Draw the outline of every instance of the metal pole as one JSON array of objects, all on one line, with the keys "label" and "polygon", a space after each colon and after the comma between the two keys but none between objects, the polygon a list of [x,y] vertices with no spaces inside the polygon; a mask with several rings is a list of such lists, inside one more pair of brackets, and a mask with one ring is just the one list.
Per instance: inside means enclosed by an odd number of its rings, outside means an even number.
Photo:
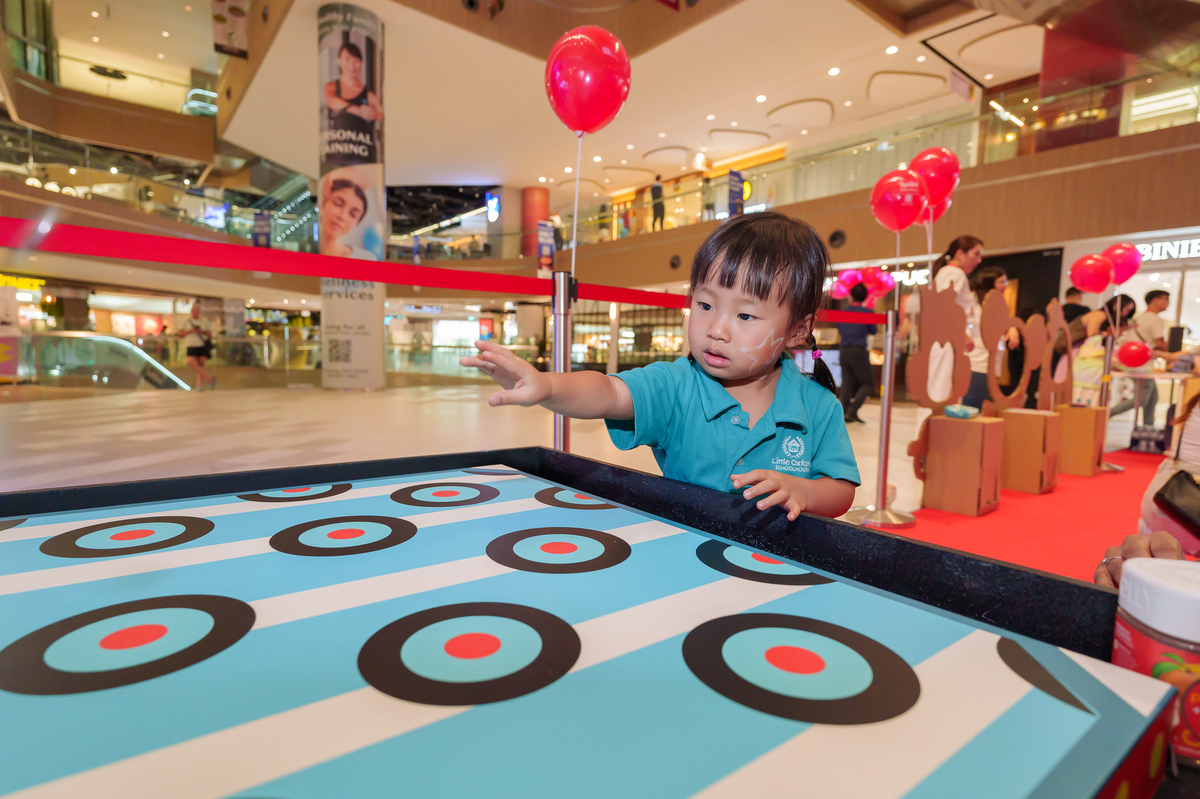
[{"label": "metal pole", "polygon": [[880,434],[878,449],[878,459],[876,497],[873,511],[865,509],[847,514],[846,519],[861,525],[885,529],[896,529],[913,527],[917,519],[911,514],[889,509],[887,505],[887,480],[892,409],[894,396],[896,321],[897,310],[889,310],[887,314],[884,363],[882,378],[881,399]]},{"label": "metal pole", "polygon": [[[555,373],[569,373],[571,369],[570,350],[572,333],[571,318],[571,273],[564,271],[555,271],[553,275],[554,290],[553,303],[553,316],[554,332],[552,354],[552,366]],[[570,448],[570,419],[557,412],[554,416],[554,448],[559,451],[567,452]]]},{"label": "metal pole", "polygon": [[1098,404],[1101,407],[1108,407],[1110,403],[1110,394],[1112,374],[1113,346],[1113,336],[1109,336],[1105,338],[1105,351],[1099,399]]}]

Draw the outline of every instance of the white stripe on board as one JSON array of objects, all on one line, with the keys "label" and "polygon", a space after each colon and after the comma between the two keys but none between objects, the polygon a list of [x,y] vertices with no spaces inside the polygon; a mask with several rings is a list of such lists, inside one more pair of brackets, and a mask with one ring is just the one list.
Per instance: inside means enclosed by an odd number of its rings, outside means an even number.
[{"label": "white stripe on board", "polygon": [[[263,599],[250,602],[256,613],[255,629],[262,628],[407,596],[513,572],[484,555],[455,561],[441,563]],[[685,531],[659,522],[647,522],[606,531],[625,540],[632,545]]]},{"label": "white stripe on board", "polygon": [[[97,562],[89,562],[0,576],[0,595],[10,594],[75,584],[114,577],[200,564],[272,552],[269,537],[120,557],[116,556]],[[468,506],[402,518],[414,523],[419,529],[487,517],[545,509],[549,507],[533,499],[520,499],[488,505]]]},{"label": "white stripe on board", "polygon": [[[144,509],[136,513],[27,526],[19,526],[0,533],[0,543],[50,537],[86,526],[146,517],[166,515],[205,518],[288,507],[307,506],[387,495],[403,488],[435,481],[422,480],[409,482],[352,489],[344,493],[300,503],[262,503],[243,500],[238,502],[158,511]],[[446,482],[489,483],[509,480],[527,476],[518,472],[512,476],[486,475],[465,475],[446,478]]]},{"label": "white stripe on board", "polygon": [[[801,786],[805,799],[838,799],[869,796],[873,799],[901,798],[997,719],[1033,688],[1003,663],[996,650],[998,636],[978,629],[914,667],[921,684],[921,694],[916,706],[894,719],[867,725],[814,725],[695,795],[704,799],[741,799],[748,796],[791,795]],[[858,768],[844,768],[849,763],[860,763]]]},{"label": "white stripe on board", "polygon": [[[466,711],[471,707],[438,707],[400,701],[367,687],[62,778],[10,794],[10,799],[161,799],[218,799],[320,764]],[[806,587],[762,584],[730,577],[682,593],[619,611],[576,625],[583,646],[580,660],[595,665],[691,630],[699,620],[743,611]],[[624,638],[632,627],[647,629],[632,648]],[[692,604],[705,606],[704,615],[691,611]]]}]

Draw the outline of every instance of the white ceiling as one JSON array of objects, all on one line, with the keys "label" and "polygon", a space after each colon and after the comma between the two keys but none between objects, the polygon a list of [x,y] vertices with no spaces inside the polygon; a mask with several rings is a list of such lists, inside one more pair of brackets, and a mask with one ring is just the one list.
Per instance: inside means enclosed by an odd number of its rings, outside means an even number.
[{"label": "white ceiling", "polygon": [[[937,29],[901,40],[846,0],[745,0],[632,61],[632,90],[624,110],[606,129],[584,139],[582,178],[612,192],[649,181],[631,169],[681,170],[698,151],[714,161],[767,145],[793,143],[809,147],[964,103],[945,83],[950,68],[919,42]],[[386,76],[384,82],[386,177],[388,185],[538,185],[539,176],[554,181],[554,206],[574,180],[563,169],[575,163],[575,137],[555,118],[545,97],[541,61],[387,0],[358,0],[384,19]],[[297,0],[225,134],[229,141],[311,176],[318,170],[317,8],[326,0]],[[946,41],[947,54],[992,30],[988,28]],[[988,15],[977,10],[940,26],[945,30]],[[805,106],[788,105],[803,100],[823,101]]]}]

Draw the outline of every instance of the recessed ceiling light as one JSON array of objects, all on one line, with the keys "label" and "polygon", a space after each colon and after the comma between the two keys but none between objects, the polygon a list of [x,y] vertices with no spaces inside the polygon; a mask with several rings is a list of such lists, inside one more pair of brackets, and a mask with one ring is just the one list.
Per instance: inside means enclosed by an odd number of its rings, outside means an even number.
[{"label": "recessed ceiling light", "polygon": [[188,5],[186,5],[183,7],[186,9],[184,10],[189,12],[193,10],[192,6]]},{"label": "recessed ceiling light", "polygon": [[598,163],[602,161],[602,157],[598,155],[597,155],[593,157],[593,161]]},{"label": "recessed ceiling light", "polygon": [[565,173],[571,173],[573,172],[573,168],[569,167],[565,167],[564,170]]},{"label": "recessed ceiling light", "polygon": [[681,166],[681,171],[685,171],[687,168],[686,164],[685,166]]},{"label": "recessed ceiling light", "polygon": [[168,31],[164,31],[163,30],[162,35],[165,38],[170,36],[168,35],[170,35]]},{"label": "recessed ceiling light", "polygon": [[665,138],[666,135],[665,132],[660,132],[658,135],[659,138]]},{"label": "recessed ceiling light", "polygon": [[634,149],[634,145],[632,144],[627,144],[626,147],[627,150],[632,150]]},{"label": "recessed ceiling light", "polygon": [[806,135],[808,134],[808,130],[807,129],[803,129],[801,132],[801,135]]},{"label": "recessed ceiling light", "polygon": [[622,159],[621,162],[622,165],[627,164],[627,160],[626,159]]},{"label": "recessed ceiling light", "polygon": [[707,148],[705,147],[701,147],[701,151],[702,153],[706,153],[707,152]]},{"label": "recessed ceiling light", "polygon": [[1023,103],[1027,103],[1029,102],[1029,98],[1023,98]]},{"label": "recessed ceiling light", "polygon": [[605,183],[610,183],[610,179],[606,178],[602,181]]},{"label": "recessed ceiling light", "polygon": [[852,105],[852,101],[848,100],[844,101],[843,105],[846,107],[850,107]]},{"label": "recessed ceiling light", "polygon": [[283,302],[283,304],[287,304],[290,302],[286,299],[284,299]]},{"label": "recessed ceiling light", "polygon": [[190,184],[190,179],[186,178],[185,178],[183,182],[185,186],[191,185]]},{"label": "recessed ceiling light", "polygon": [[165,57],[166,56],[162,53],[160,53],[156,55],[160,59],[164,59]]},{"label": "recessed ceiling light", "polygon": [[593,197],[598,197],[599,195],[599,193],[597,192],[593,192]]},{"label": "recessed ceiling light", "polygon": [[710,114],[706,116],[706,120],[711,121],[715,119],[715,115],[714,114]]},{"label": "recessed ceiling light", "polygon": [[1037,111],[1039,106],[1035,105],[1031,107],[1033,111]]},{"label": "recessed ceiling light", "polygon": [[898,53],[898,47],[894,45],[886,48],[885,52],[890,55]]},{"label": "recessed ceiling light", "polygon": [[[542,176],[538,177],[538,181],[542,183],[546,182],[546,177]],[[411,192],[410,195],[411,197]]]},{"label": "recessed ceiling light", "polygon": [[831,76],[837,76],[840,72],[840,68],[834,67],[828,70],[828,74]]},{"label": "recessed ceiling light", "polygon": [[94,18],[98,18],[99,16],[99,12],[97,11],[92,11],[90,15]]},{"label": "recessed ceiling light", "polygon": [[916,57],[916,61],[920,63],[920,62],[924,62],[927,58],[923,55]]},{"label": "recessed ceiling light", "polygon": [[555,179],[553,178],[549,178],[548,181],[550,183],[554,183],[555,181]]},{"label": "recessed ceiling light", "polygon": [[994,75],[989,73],[984,76],[985,81],[986,80],[992,80],[994,76],[992,76]]},{"label": "recessed ceiling light", "polygon": [[732,127],[736,127],[738,125],[737,121],[733,121],[730,123]]},{"label": "recessed ceiling light", "polygon": [[98,43],[99,41],[99,37],[94,36],[93,35],[92,40],[94,43]]},{"label": "recessed ceiling light", "polygon": [[69,174],[73,174],[72,175],[76,174],[76,168],[72,167],[69,170]]},{"label": "recessed ceiling light", "polygon": [[763,95],[758,95],[756,98],[756,102],[760,103],[765,102],[767,96]]}]

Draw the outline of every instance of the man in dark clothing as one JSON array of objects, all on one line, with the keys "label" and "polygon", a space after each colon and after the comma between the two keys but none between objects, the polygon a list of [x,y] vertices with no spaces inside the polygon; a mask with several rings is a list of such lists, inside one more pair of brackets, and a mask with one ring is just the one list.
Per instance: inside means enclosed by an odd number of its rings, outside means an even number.
[{"label": "man in dark clothing", "polygon": [[652,232],[655,226],[662,231],[665,212],[665,207],[663,203],[663,185],[661,181],[662,176],[660,174],[655,176],[655,181],[652,185],[651,190],[652,207],[653,211]]},{"label": "man in dark clothing", "polygon": [[[863,423],[856,413],[874,389],[874,375],[867,348],[868,336],[876,332],[876,325],[837,322],[840,339],[839,353],[842,375],[840,398],[843,406],[845,421]],[[845,311],[867,313],[871,312],[862,305],[869,295],[865,285],[858,283],[850,289],[851,304]]]},{"label": "man in dark clothing", "polygon": [[1069,288],[1065,294],[1065,301],[1062,307],[1065,320],[1068,325],[1075,319],[1093,310],[1080,303],[1081,293],[1077,288]]}]

